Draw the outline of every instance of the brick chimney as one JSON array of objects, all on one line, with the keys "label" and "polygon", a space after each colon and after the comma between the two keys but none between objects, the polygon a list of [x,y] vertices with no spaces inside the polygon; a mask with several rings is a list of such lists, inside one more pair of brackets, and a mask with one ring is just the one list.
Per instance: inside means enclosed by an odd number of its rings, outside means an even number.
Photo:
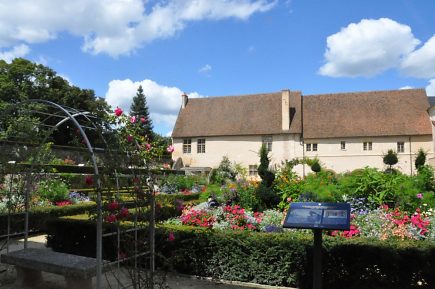
[{"label": "brick chimney", "polygon": [[182,97],[182,102],[181,107],[183,110],[186,106],[188,102],[188,95],[185,93],[184,93],[180,96]]},{"label": "brick chimney", "polygon": [[283,90],[282,91],[282,130],[289,130],[290,128],[290,90],[286,89],[285,89]]}]

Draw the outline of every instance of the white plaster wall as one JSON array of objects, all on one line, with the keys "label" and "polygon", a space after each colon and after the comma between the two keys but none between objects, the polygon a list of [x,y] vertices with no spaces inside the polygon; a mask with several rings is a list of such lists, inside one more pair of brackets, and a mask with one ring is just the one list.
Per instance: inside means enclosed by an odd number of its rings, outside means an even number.
[{"label": "white plaster wall", "polygon": [[[410,174],[415,172],[414,162],[418,149],[423,148],[428,154],[428,159],[434,158],[434,146],[431,135],[407,137],[400,136],[382,137],[365,137],[326,139],[306,139],[304,143],[318,143],[318,152],[305,152],[297,134],[273,135],[273,146],[270,155],[272,165],[278,165],[285,160],[307,157],[312,158],[317,157],[326,168],[331,169],[338,173],[349,171],[367,166],[385,169],[382,157],[389,149],[397,150],[397,142],[405,142],[405,152],[398,154],[400,162],[395,166],[405,173]],[[174,160],[182,157],[184,165],[192,167],[217,167],[225,155],[230,161],[239,163],[247,168],[251,165],[259,164],[259,157],[258,152],[262,142],[262,136],[224,136],[220,137],[192,137],[192,149],[190,154],[182,154],[183,139],[179,138],[173,139],[175,150],[172,156]],[[197,138],[206,138],[206,153],[197,153]],[[301,175],[312,171],[306,166],[299,166],[294,169]],[[372,142],[372,151],[363,151],[363,142]],[[341,150],[341,141],[346,141],[346,150]]]},{"label": "white plaster wall", "polygon": [[[183,154],[183,139],[179,138],[173,139],[175,150],[172,157],[175,160],[181,157],[184,164],[193,167],[217,167],[225,155],[230,159],[230,161],[239,163],[248,168],[249,165],[259,164],[259,157],[258,153],[262,143],[262,136],[258,135],[256,136],[233,136],[211,137],[204,137],[206,140],[206,153],[197,153],[197,139],[202,137],[198,137],[192,138],[192,152],[189,154]],[[273,141],[272,150],[269,154],[272,164],[280,164],[282,160],[294,158],[302,153],[302,147],[299,143],[299,137],[296,135],[285,134],[281,135],[273,135]]]},{"label": "white plaster wall", "polygon": [[[427,159],[434,157],[434,148],[431,134],[426,136],[418,136],[406,137],[402,136],[380,137],[370,137],[330,139],[315,139],[305,140],[305,143],[318,143],[318,152],[305,152],[306,157],[317,157],[325,167],[333,170],[337,172],[344,172],[367,166],[374,167],[381,169],[385,168],[382,157],[390,148],[397,152],[397,142],[404,142],[404,153],[398,153],[399,162],[395,167],[408,174],[415,173],[414,161],[419,149],[421,148],[428,153]],[[372,142],[372,151],[363,151],[363,142]],[[341,150],[341,141],[346,141],[346,150]]]}]

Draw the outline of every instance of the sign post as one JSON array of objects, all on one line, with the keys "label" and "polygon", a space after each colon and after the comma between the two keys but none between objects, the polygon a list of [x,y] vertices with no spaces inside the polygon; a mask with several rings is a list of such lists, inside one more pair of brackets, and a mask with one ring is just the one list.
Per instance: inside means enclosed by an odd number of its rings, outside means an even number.
[{"label": "sign post", "polygon": [[312,229],[314,234],[313,261],[313,289],[322,289],[322,279],[321,275],[322,269],[321,260],[322,238],[322,230],[350,230],[350,204],[346,203],[326,203],[304,202],[295,202],[291,204],[286,216],[283,226],[285,228]]}]

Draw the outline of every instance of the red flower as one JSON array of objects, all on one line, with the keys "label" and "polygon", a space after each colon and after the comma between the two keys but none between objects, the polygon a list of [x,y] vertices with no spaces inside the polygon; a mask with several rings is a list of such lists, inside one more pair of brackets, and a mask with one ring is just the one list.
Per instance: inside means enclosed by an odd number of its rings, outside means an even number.
[{"label": "red flower", "polygon": [[174,233],[172,232],[170,232],[168,237],[168,241],[174,241],[175,239]]},{"label": "red flower", "polygon": [[130,142],[134,141],[133,140],[133,136],[132,135],[128,135],[127,137],[127,141]]},{"label": "red flower", "polygon": [[89,175],[88,174],[85,178],[85,183],[90,186],[93,185],[93,176]]},{"label": "red flower", "polygon": [[123,209],[122,207],[118,215],[118,218],[121,218],[119,219],[127,217],[129,214],[129,212],[127,208],[123,207]]},{"label": "red flower", "polygon": [[116,222],[117,220],[116,216],[113,214],[111,214],[107,216],[106,215],[105,220],[106,222],[111,223]]},{"label": "red flower", "polygon": [[123,112],[121,108],[117,107],[114,111],[116,116],[118,117],[122,115]]},{"label": "red flower", "polygon": [[140,119],[141,123],[143,123],[147,122],[147,119],[145,117],[141,117]]},{"label": "red flower", "polygon": [[117,202],[113,201],[114,202],[109,203],[107,206],[110,211],[113,211],[118,209],[119,205]]},{"label": "red flower", "polygon": [[64,206],[71,205],[72,203],[71,201],[67,200],[63,201],[59,201],[54,204],[57,206],[61,206],[59,207]]}]

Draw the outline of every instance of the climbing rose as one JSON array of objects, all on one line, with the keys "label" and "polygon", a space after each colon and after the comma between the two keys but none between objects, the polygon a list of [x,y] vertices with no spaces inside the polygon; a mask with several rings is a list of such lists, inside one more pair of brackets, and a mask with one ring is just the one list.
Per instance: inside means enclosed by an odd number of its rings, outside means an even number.
[{"label": "climbing rose", "polygon": [[107,216],[106,215],[105,221],[109,223],[112,223],[117,221],[117,219],[115,215],[111,214]]},{"label": "climbing rose", "polygon": [[112,211],[117,210],[118,208],[118,203],[114,201],[108,204],[108,209]]},{"label": "climbing rose", "polygon": [[170,232],[168,238],[169,241],[174,241],[175,239],[174,233],[172,232]]},{"label": "climbing rose", "polygon": [[137,119],[136,116],[132,116],[130,119],[131,124],[132,123],[135,123]]},{"label": "climbing rose", "polygon": [[121,116],[123,112],[121,108],[117,107],[114,112],[116,113],[114,114],[118,117]]},{"label": "climbing rose", "polygon": [[146,149],[149,150],[151,149],[151,144],[147,143],[149,144],[146,144]]},{"label": "climbing rose", "polygon": [[130,142],[134,141],[133,140],[133,136],[132,135],[128,135],[127,137],[127,141]]},{"label": "climbing rose", "polygon": [[118,215],[118,218],[124,218],[128,216],[129,214],[129,212],[127,208],[123,207],[123,209],[122,207]]},{"label": "climbing rose", "polygon": [[175,149],[173,145],[169,145],[167,148],[167,152],[170,153],[174,152]]},{"label": "climbing rose", "polygon": [[141,117],[140,119],[141,123],[145,123],[147,121],[145,117]]},{"label": "climbing rose", "polygon": [[87,175],[85,178],[85,183],[90,186],[93,185],[93,177],[91,175]]}]

